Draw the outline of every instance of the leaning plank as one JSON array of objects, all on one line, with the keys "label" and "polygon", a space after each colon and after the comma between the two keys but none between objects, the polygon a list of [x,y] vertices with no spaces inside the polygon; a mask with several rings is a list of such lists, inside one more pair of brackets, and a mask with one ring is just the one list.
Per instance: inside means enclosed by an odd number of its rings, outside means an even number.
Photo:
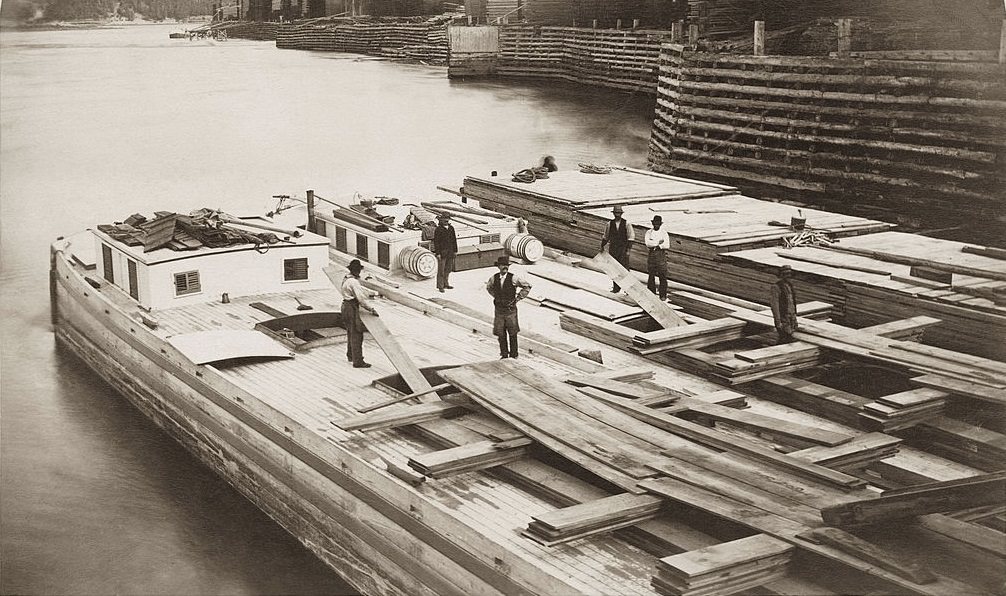
[{"label": "leaning plank", "polygon": [[431,389],[432,387],[415,364],[401,346],[380,318],[369,313],[361,312],[361,316],[367,329],[412,391],[417,392]]},{"label": "leaning plank", "polygon": [[438,391],[449,388],[451,384],[443,383],[432,387],[388,400],[369,406],[357,410],[362,414],[379,409],[404,401],[429,394]]},{"label": "leaning plank", "polygon": [[743,454],[754,459],[772,464],[792,472],[834,485],[846,488],[860,487],[865,484],[862,480],[818,465],[805,462],[754,444],[731,437],[645,406],[638,405],[629,400],[600,392],[590,393],[596,399],[622,411],[637,419],[648,423],[669,432],[714,448]]},{"label": "leaning plank", "polygon": [[1001,503],[1006,497],[1006,471],[958,480],[934,483],[884,492],[879,498],[840,504],[822,509],[822,517],[827,524],[833,526],[848,526],[869,524],[932,513],[938,513]]},{"label": "leaning plank", "polygon": [[663,327],[673,327],[685,325],[685,321],[673,309],[647,289],[639,280],[608,253],[603,252],[596,255],[591,261],[625,291],[648,314]]},{"label": "leaning plank", "polygon": [[481,441],[415,456],[409,459],[408,466],[426,476],[436,478],[493,467],[525,457],[528,453],[528,448],[533,442],[529,439],[522,437],[507,442]]},{"label": "leaning plank", "polygon": [[355,416],[333,421],[332,424],[345,431],[357,430],[362,431],[372,431],[409,425],[425,421],[459,414],[465,411],[463,407],[441,401],[405,406],[389,410]]},{"label": "leaning plank", "polygon": [[917,584],[929,584],[937,581],[935,575],[914,561],[904,561],[893,557],[878,547],[843,530],[836,528],[818,528],[799,535],[800,538],[816,543],[833,547],[902,577]]}]

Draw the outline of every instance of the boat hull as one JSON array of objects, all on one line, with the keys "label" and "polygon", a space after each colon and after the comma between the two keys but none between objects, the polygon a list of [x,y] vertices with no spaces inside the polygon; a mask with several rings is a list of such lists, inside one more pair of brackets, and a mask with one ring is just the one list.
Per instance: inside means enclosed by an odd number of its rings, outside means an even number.
[{"label": "boat hull", "polygon": [[[118,311],[57,252],[53,256],[52,286],[52,318],[57,341],[75,354],[151,420],[289,532],[361,593],[386,594],[487,594],[543,592],[508,576],[509,567],[498,558],[493,566],[492,548],[486,548],[481,559],[461,537],[479,540],[453,524],[449,515],[376,466],[329,443],[262,403],[213,368],[189,364],[164,341],[127,313]],[[544,590],[554,589],[555,581],[547,581]]]}]

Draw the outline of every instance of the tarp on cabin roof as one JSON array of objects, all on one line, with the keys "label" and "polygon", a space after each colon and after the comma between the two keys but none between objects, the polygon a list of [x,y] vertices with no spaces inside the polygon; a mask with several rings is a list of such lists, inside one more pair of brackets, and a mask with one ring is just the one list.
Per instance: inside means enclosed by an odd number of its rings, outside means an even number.
[{"label": "tarp on cabin roof", "polygon": [[207,364],[227,360],[243,358],[291,358],[295,356],[287,348],[259,331],[251,330],[211,330],[177,335],[169,338],[168,342],[195,364]]}]

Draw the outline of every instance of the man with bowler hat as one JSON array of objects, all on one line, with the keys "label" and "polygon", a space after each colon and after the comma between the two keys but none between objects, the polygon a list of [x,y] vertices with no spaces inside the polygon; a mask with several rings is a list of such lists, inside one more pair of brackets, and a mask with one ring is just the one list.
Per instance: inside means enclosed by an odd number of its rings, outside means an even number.
[{"label": "man with bowler hat", "polygon": [[648,258],[647,262],[648,274],[647,288],[653,293],[657,293],[657,287],[655,283],[655,278],[659,279],[659,296],[661,300],[666,300],[667,290],[667,275],[666,252],[670,244],[670,240],[666,231],[660,229],[662,224],[662,218],[659,214],[652,218],[652,228],[646,232],[644,242],[648,249]]},{"label": "man with bowler hat", "polygon": [[[629,246],[635,239],[632,225],[622,218],[623,210],[622,206],[615,206],[612,211],[613,218],[605,229],[601,243],[601,249],[604,250],[607,244],[609,254],[624,267],[628,270],[628,254]],[[613,281],[612,293],[618,293],[620,289],[619,285]]]},{"label": "man with bowler hat", "polygon": [[490,277],[486,285],[487,292],[493,296],[494,310],[493,332],[498,338],[501,358],[518,358],[518,344],[517,335],[519,331],[517,308],[517,302],[525,298],[529,293],[531,286],[524,278],[509,271],[509,256],[500,256],[496,262],[499,272]]},{"label": "man with bowler hat", "polygon": [[434,235],[432,247],[438,263],[437,272],[437,289],[441,292],[453,288],[449,283],[449,276],[454,268],[455,257],[458,249],[456,232],[450,222],[450,214],[442,213],[437,216],[439,224],[436,228]]},{"label": "man with bowler hat", "polygon": [[796,298],[791,279],[791,266],[784,265],[779,269],[777,282],[772,286],[771,292],[770,303],[779,344],[791,343],[794,339],[793,334],[798,328],[796,302]]},{"label": "man with bowler hat", "polygon": [[372,366],[363,360],[363,354],[362,347],[364,326],[360,316],[361,307],[378,317],[378,313],[369,300],[375,295],[361,285],[360,276],[363,266],[359,259],[353,259],[348,266],[349,274],[343,280],[341,287],[342,300],[341,313],[342,323],[347,332],[347,357],[355,368],[367,368]]}]

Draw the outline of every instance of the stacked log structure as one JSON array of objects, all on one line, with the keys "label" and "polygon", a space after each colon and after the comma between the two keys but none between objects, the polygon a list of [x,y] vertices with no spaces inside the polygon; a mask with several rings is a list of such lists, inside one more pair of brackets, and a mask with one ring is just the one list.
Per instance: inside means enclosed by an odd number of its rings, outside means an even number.
[{"label": "stacked log structure", "polygon": [[499,57],[496,74],[502,76],[546,78],[573,82],[582,84],[651,94],[655,92],[661,42],[669,41],[670,31],[631,29],[604,29],[561,27],[537,27],[525,25],[508,25],[501,27]]},{"label": "stacked log structure", "polygon": [[856,58],[752,56],[689,51],[681,45],[665,44],[661,58],[657,106],[647,162],[658,172],[685,174],[736,185],[743,190],[777,198],[794,198],[846,212],[854,204],[868,207],[875,214],[888,210],[902,223],[938,228],[987,221],[987,238],[1002,237],[1003,194],[1006,184],[1006,65],[989,62],[934,62]]},{"label": "stacked log structure", "polygon": [[228,37],[235,38],[268,41],[275,41],[281,24],[275,22],[255,21],[241,21],[239,22],[227,22],[214,28],[226,31]]},{"label": "stacked log structure", "polygon": [[380,21],[317,24],[309,23],[284,25],[280,27],[276,37],[277,48],[292,49],[348,52],[421,61],[436,64],[445,64],[448,56],[446,23],[441,19],[431,19],[427,21]]}]

